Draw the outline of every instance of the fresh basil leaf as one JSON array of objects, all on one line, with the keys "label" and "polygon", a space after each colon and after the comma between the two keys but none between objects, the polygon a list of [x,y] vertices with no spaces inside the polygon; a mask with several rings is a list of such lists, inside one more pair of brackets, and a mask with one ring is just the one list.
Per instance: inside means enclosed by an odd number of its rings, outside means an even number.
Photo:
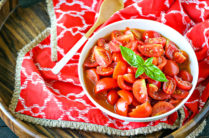
[{"label": "fresh basil leaf", "polygon": [[144,61],[142,57],[138,55],[136,55],[136,57],[139,63],[142,65],[144,64]]},{"label": "fresh basil leaf", "polygon": [[166,82],[167,80],[164,74],[159,68],[152,64],[153,65],[147,66],[145,66],[145,74],[151,78],[158,81],[162,82]]},{"label": "fresh basil leaf", "polygon": [[142,62],[143,58],[141,61],[140,56],[138,56],[134,53],[135,52],[130,49],[126,47],[120,46],[121,53],[123,57],[128,63],[129,64],[134,67],[138,67],[139,65],[143,64]]},{"label": "fresh basil leaf", "polygon": [[153,57],[150,58],[149,58],[145,61],[145,65],[148,66],[152,65],[153,59]]},{"label": "fresh basil leaf", "polygon": [[144,67],[140,66],[139,65],[135,75],[135,78],[139,77],[142,73],[144,73],[145,70]]}]

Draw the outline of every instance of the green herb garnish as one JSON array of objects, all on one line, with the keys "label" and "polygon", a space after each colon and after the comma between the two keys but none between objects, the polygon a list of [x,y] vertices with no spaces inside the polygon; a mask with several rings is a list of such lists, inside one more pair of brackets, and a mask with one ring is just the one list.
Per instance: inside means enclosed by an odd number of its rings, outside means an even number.
[{"label": "green herb garnish", "polygon": [[148,58],[145,62],[142,57],[136,54],[130,49],[126,47],[120,46],[121,53],[123,57],[128,63],[129,64],[132,66],[137,68],[136,75],[135,73],[135,78],[139,77],[139,76],[145,72],[145,74],[151,78],[151,79],[162,82],[166,82],[167,80],[163,72],[156,66],[152,64],[153,58],[154,57]]}]

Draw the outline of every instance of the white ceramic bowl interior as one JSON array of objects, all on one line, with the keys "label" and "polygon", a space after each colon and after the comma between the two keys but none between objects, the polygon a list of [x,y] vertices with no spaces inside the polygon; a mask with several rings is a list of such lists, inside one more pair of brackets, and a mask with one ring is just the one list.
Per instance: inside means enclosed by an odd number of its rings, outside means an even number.
[{"label": "white ceramic bowl interior", "polygon": [[[88,41],[82,51],[81,55],[80,55],[78,71],[79,73],[79,78],[82,86],[86,94],[91,101],[101,110],[109,115],[122,120],[134,122],[145,122],[157,120],[165,117],[171,114],[176,111],[181,107],[182,107],[192,94],[195,88],[197,83],[199,70],[196,56],[191,46],[185,38],[179,33],[175,30],[168,26],[158,22],[149,20],[141,19],[128,19],[130,20],[125,20],[113,23],[97,31]],[[87,56],[89,51],[94,45],[98,39],[105,36],[109,34],[114,30],[125,30],[126,27],[133,28],[135,28],[145,30],[153,30],[160,33],[161,34],[175,43],[181,49],[185,51],[186,51],[189,56],[191,73],[193,77],[193,83],[192,81],[193,86],[191,90],[189,91],[189,95],[177,106],[172,110],[158,116],[143,118],[137,118],[125,117],[112,112],[111,112],[100,105],[91,97],[86,88],[83,77],[83,65],[84,61]]]}]

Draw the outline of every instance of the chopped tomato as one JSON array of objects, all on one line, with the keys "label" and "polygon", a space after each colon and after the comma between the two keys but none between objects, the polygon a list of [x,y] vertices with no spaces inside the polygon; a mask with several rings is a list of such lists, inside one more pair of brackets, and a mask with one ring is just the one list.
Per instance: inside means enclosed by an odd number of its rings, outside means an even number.
[{"label": "chopped tomato", "polygon": [[162,70],[167,63],[167,59],[163,56],[159,56],[161,57],[158,57],[158,63],[157,67]]},{"label": "chopped tomato", "polygon": [[162,45],[160,44],[145,44],[147,45],[138,46],[138,50],[140,51],[142,55],[149,57],[158,57],[163,55],[164,54],[164,50]]},{"label": "chopped tomato", "polygon": [[131,33],[127,33],[123,35],[117,37],[116,39],[121,42],[121,43],[126,44],[134,40],[134,35],[130,32]]},{"label": "chopped tomato", "polygon": [[135,99],[137,98],[133,97],[132,105],[135,106],[139,105],[140,103]]},{"label": "chopped tomato", "polygon": [[189,93],[188,91],[182,90],[180,89],[176,89],[172,95],[171,96],[176,99],[182,99],[186,98]]},{"label": "chopped tomato", "polygon": [[119,61],[114,69],[113,76],[114,79],[118,79],[116,78],[120,75],[125,75],[123,74],[127,73],[127,64],[121,61]]},{"label": "chopped tomato", "polygon": [[118,90],[118,95],[128,103],[128,105],[132,103],[133,99],[133,94],[131,92],[124,90],[120,90],[119,92]]},{"label": "chopped tomato", "polygon": [[113,40],[120,36],[120,35],[124,35],[123,34],[121,31],[115,30],[111,33],[111,39]]},{"label": "chopped tomato", "polygon": [[158,63],[158,58],[157,57],[153,57],[153,62],[152,63],[153,65],[157,65]]},{"label": "chopped tomato", "polygon": [[92,81],[93,83],[97,83],[95,82],[99,81],[100,77],[99,76],[96,72],[96,69],[88,69],[87,71],[86,69],[86,74],[88,79]]},{"label": "chopped tomato", "polygon": [[161,90],[160,89],[159,91],[157,86],[153,84],[150,84],[147,86],[148,90],[148,95],[152,98],[156,100],[163,100],[170,99],[171,96],[168,94],[167,94]]},{"label": "chopped tomato", "polygon": [[148,80],[148,83],[156,85],[160,90],[161,87],[161,82],[154,80],[150,78],[146,79]]},{"label": "chopped tomato", "polygon": [[120,61],[124,61],[123,57],[122,57],[121,53],[117,52],[113,52],[112,57],[113,61],[117,62]]},{"label": "chopped tomato", "polygon": [[97,82],[95,88],[95,92],[97,95],[97,93],[112,89],[119,87],[118,86],[117,81],[115,79],[111,78],[103,78],[98,81]]},{"label": "chopped tomato", "polygon": [[99,65],[96,60],[95,58],[95,54],[91,52],[90,56],[86,58],[85,63],[84,61],[84,66],[87,67],[95,67]]},{"label": "chopped tomato", "polygon": [[185,70],[181,70],[179,74],[180,77],[185,81],[192,82],[193,78],[193,77],[189,72]]},{"label": "chopped tomato", "polygon": [[133,85],[133,92],[134,96],[137,100],[138,101],[141,103],[146,103],[144,102],[148,101],[148,97],[146,84],[145,79],[138,79],[140,80],[136,80]]},{"label": "chopped tomato", "polygon": [[168,59],[173,59],[173,55],[174,53],[179,51],[180,50],[176,47],[175,43],[174,43],[171,41],[167,41],[166,43],[165,50],[165,54]]},{"label": "chopped tomato", "polygon": [[147,38],[145,41],[146,44],[162,44],[163,48],[165,46],[166,42],[166,38],[162,37],[159,37],[155,38]]},{"label": "chopped tomato", "polygon": [[97,45],[94,49],[95,58],[97,62],[100,66],[106,67],[112,63],[112,58],[111,53],[107,50],[106,50],[103,48],[98,46]]},{"label": "chopped tomato", "polygon": [[165,66],[164,67],[164,72],[167,76],[168,75],[172,77],[178,74],[179,73],[179,69],[178,64],[171,60],[167,60],[167,62]]},{"label": "chopped tomato", "polygon": [[135,73],[132,67],[128,67],[127,70],[128,73],[133,74]]},{"label": "chopped tomato", "polygon": [[97,74],[101,75],[102,76],[109,76],[113,74],[113,70],[115,70],[111,67],[107,67],[97,66],[96,70]]},{"label": "chopped tomato", "polygon": [[158,33],[154,31],[150,30],[146,31],[142,34],[142,39],[145,40],[148,38],[151,38],[160,37],[162,36]]},{"label": "chopped tomato", "polygon": [[174,78],[177,84],[177,87],[183,90],[190,90],[192,88],[192,84],[190,82],[186,81],[184,81],[180,78],[176,76]]},{"label": "chopped tomato", "polygon": [[135,79],[135,78],[134,74],[128,73],[130,74],[124,74],[123,77],[124,80],[129,83],[134,83]]},{"label": "chopped tomato", "polygon": [[106,40],[104,38],[100,38],[99,40],[98,38],[97,45],[102,47],[106,44]]},{"label": "chopped tomato", "polygon": [[178,105],[182,100],[179,99],[177,100],[172,99],[168,102],[174,106],[174,107]]},{"label": "chopped tomato", "polygon": [[138,42],[139,41],[135,40],[133,41],[132,41],[126,44],[125,47],[126,47],[134,51],[137,50]]},{"label": "chopped tomato", "polygon": [[176,81],[172,78],[168,76],[166,78],[169,80],[166,82],[164,82],[163,87],[163,91],[168,94],[171,94],[175,91],[176,87]]},{"label": "chopped tomato", "polygon": [[123,116],[127,116],[128,110],[128,105],[127,101],[122,98],[120,98],[115,105],[115,109],[116,113]]},{"label": "chopped tomato", "polygon": [[112,104],[113,105],[116,103],[119,97],[116,90],[110,90],[107,95],[107,99],[108,103]]},{"label": "chopped tomato", "polygon": [[176,61],[178,63],[182,63],[186,61],[186,57],[180,52],[175,52],[173,56],[174,57],[174,61]]},{"label": "chopped tomato", "polygon": [[132,32],[135,38],[135,39],[140,40],[141,40],[142,36],[141,32],[139,32],[139,31],[135,29],[131,29],[130,31]]},{"label": "chopped tomato", "polygon": [[154,105],[152,111],[152,116],[155,116],[163,114],[175,108],[174,107],[172,104],[171,104],[167,102],[163,101],[160,101]]},{"label": "chopped tomato", "polygon": [[123,44],[115,39],[114,39],[112,40],[108,43],[109,49],[113,52],[120,52],[120,45],[121,45]]},{"label": "chopped tomato", "polygon": [[128,114],[130,117],[141,118],[149,117],[152,113],[152,107],[149,102],[146,102],[140,105],[136,106],[136,108],[132,110],[133,111]]},{"label": "chopped tomato", "polygon": [[117,80],[118,85],[121,89],[126,90],[132,90],[132,87],[126,84],[124,80],[123,75],[118,75]]}]

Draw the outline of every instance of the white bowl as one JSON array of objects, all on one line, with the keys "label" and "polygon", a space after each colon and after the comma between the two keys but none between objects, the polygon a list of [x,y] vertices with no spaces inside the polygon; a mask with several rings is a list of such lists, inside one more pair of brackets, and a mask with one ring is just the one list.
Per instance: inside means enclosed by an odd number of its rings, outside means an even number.
[{"label": "white bowl", "polygon": [[[189,98],[192,94],[195,88],[197,83],[199,70],[196,56],[191,46],[185,38],[179,33],[175,30],[168,26],[158,22],[149,20],[141,19],[128,19],[130,20],[125,20],[116,22],[109,25],[97,31],[88,41],[82,51],[81,55],[80,55],[78,71],[79,73],[79,78],[82,86],[86,94],[90,100],[92,102],[101,110],[111,116],[122,120],[134,122],[145,122],[157,120],[165,117],[173,113],[183,106],[184,104]],[[83,65],[85,58],[86,58],[89,51],[94,45],[98,39],[105,36],[109,34],[114,30],[125,30],[126,27],[133,28],[135,28],[145,30],[153,30],[160,33],[161,34],[175,43],[181,49],[185,51],[186,51],[189,56],[191,73],[193,77],[193,83],[192,81],[193,86],[191,90],[189,91],[189,95],[177,106],[172,110],[163,114],[156,116],[152,117],[140,118],[125,117],[112,112],[106,109],[97,103],[90,95],[87,90],[84,82],[83,69]]]}]

